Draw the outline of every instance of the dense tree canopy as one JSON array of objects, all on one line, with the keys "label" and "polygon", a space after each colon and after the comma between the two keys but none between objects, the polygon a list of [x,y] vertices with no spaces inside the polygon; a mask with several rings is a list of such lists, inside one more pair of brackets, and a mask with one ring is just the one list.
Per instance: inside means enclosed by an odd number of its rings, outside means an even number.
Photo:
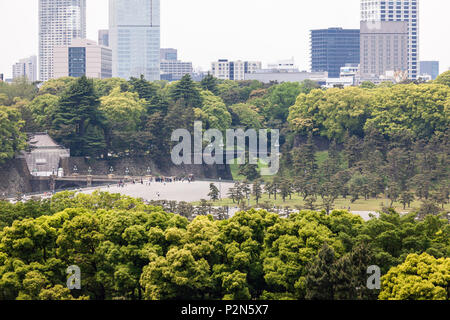
[{"label": "dense tree canopy", "polygon": [[369,127],[374,128],[386,135],[391,137],[399,132],[408,130],[416,137],[424,138],[430,137],[437,132],[444,132],[449,126],[449,89],[443,85],[429,84],[418,85],[412,84],[378,88],[371,90],[352,87],[342,89],[314,90],[307,94],[300,94],[291,109],[288,120],[295,131],[301,133],[312,131],[327,138],[342,141],[346,132],[362,137],[365,129]]},{"label": "dense tree canopy", "polygon": [[[417,299],[422,298],[447,299],[450,242],[448,220],[432,216],[418,222],[413,215],[402,217],[397,213],[389,212],[367,222],[345,211],[333,211],[328,216],[325,212],[301,211],[285,219],[263,210],[242,211],[229,219],[221,221],[202,215],[190,220],[176,214],[166,213],[162,209],[125,196],[96,192],[91,195],[63,192],[48,200],[11,204],[0,202],[0,209],[8,214],[0,216],[0,299],[267,299],[375,299],[380,291],[364,290],[368,266],[376,264],[381,267],[384,276],[380,295],[380,299]],[[66,287],[66,268],[71,265],[79,266],[82,273],[82,289],[69,291]]]},{"label": "dense tree canopy", "polygon": [[422,255],[414,254],[409,255],[403,263],[393,268],[382,278],[382,290],[380,293],[380,299],[385,300],[449,300],[450,294],[450,257],[437,259],[424,252]]},{"label": "dense tree canopy", "polygon": [[24,148],[25,144],[25,137],[21,130],[23,123],[20,118],[20,115],[18,111],[11,107],[0,106],[0,163],[7,159],[13,158],[16,153]]}]

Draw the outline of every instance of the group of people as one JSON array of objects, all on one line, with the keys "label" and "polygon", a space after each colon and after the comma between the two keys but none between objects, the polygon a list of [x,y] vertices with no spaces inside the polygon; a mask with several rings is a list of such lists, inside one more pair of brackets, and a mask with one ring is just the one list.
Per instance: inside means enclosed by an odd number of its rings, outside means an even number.
[{"label": "group of people", "polygon": [[[152,182],[160,183],[164,183],[164,184],[168,183],[181,182],[187,182],[191,183],[193,180],[193,176],[188,176],[190,177],[150,177],[146,183],[145,184],[149,186],[150,186]],[[140,184],[144,185],[144,181],[142,178],[139,180],[134,180],[134,178],[131,182],[132,184],[136,184],[140,183]],[[122,180],[121,179],[118,183],[118,187],[123,189],[126,185],[126,183]],[[108,184],[108,188],[110,187]]]},{"label": "group of people", "polygon": [[[192,178],[191,177],[187,178],[183,177],[155,177],[154,180],[156,182],[160,183],[164,183],[183,182],[187,182],[185,181],[191,182],[192,180]],[[150,178],[150,181],[153,181],[153,178]]]}]

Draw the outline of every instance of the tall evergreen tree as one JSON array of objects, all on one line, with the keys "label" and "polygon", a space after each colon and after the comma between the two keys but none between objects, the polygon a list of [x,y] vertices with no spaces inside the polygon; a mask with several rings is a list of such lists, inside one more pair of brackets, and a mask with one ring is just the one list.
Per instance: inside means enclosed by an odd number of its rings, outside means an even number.
[{"label": "tall evergreen tree", "polygon": [[209,90],[211,92],[215,95],[218,95],[219,92],[217,84],[218,81],[217,80],[214,76],[209,73],[208,74],[208,75],[202,79],[202,80],[200,83],[201,87],[205,90]]},{"label": "tall evergreen tree", "polygon": [[199,91],[196,85],[189,74],[186,74],[180,81],[175,84],[172,90],[171,94],[171,98],[175,101],[183,100],[185,104],[193,108],[202,108],[202,99]]},{"label": "tall evergreen tree", "polygon": [[333,300],[334,296],[334,288],[332,282],[332,277],[333,265],[335,262],[335,254],[333,249],[326,244],[324,244],[318,255],[308,267],[307,269],[306,284],[306,298],[310,300]]},{"label": "tall evergreen tree", "polygon": [[73,156],[95,155],[103,151],[92,147],[94,145],[102,144],[104,137],[99,130],[89,130],[93,127],[102,127],[105,122],[105,118],[99,109],[100,101],[94,89],[93,81],[88,79],[84,75],[75,82],[62,94],[58,109],[54,117],[53,126],[53,133],[58,141],[70,149]]}]

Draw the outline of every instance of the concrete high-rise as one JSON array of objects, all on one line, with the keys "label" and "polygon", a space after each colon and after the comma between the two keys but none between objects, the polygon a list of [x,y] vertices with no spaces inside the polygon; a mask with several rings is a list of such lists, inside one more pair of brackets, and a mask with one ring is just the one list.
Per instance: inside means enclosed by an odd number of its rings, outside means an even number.
[{"label": "concrete high-rise", "polygon": [[53,49],[55,46],[70,45],[74,38],[86,38],[86,0],[39,0],[39,77],[41,81],[46,81],[54,77],[53,66]]},{"label": "concrete high-rise", "polygon": [[311,30],[311,72],[328,72],[329,78],[339,78],[340,72],[340,68],[348,64],[352,64],[359,63],[360,59],[360,31],[356,29],[331,28],[327,29]]},{"label": "concrete high-rise", "polygon": [[99,45],[94,41],[83,39],[75,39],[70,46],[58,46],[54,48],[54,74],[55,78],[66,77],[80,77],[84,75],[89,78],[94,78],[103,79],[112,77],[112,50],[107,47]]},{"label": "concrete high-rise", "polygon": [[109,44],[113,51],[113,76],[128,79],[131,77],[140,77],[142,74],[148,81],[160,80],[160,0],[109,0]]},{"label": "concrete high-rise", "polygon": [[379,28],[378,22],[386,21],[390,22],[397,21],[403,21],[407,22],[408,42],[408,77],[411,79],[416,79],[420,75],[419,54],[419,0],[361,0],[361,21],[370,23],[369,27],[373,29]]},{"label": "concrete high-rise", "polygon": [[28,58],[22,59],[18,62],[13,65],[12,70],[13,79],[22,78],[26,78],[29,82],[34,82],[38,80],[37,67],[37,58],[35,55]]},{"label": "concrete high-rise", "polygon": [[392,21],[386,22],[378,22],[378,28],[371,28],[371,22],[361,22],[361,52],[360,75],[362,80],[373,80],[375,81],[381,77],[386,75],[386,72],[403,73],[407,78],[408,64],[408,52],[407,48],[408,40],[408,27],[406,22],[402,21]]}]

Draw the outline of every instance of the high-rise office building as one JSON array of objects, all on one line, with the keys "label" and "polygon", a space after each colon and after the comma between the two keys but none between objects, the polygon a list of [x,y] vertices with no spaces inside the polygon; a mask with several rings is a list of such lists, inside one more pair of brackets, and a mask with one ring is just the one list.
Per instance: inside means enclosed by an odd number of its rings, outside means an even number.
[{"label": "high-rise office building", "polygon": [[109,44],[113,51],[113,76],[128,79],[131,77],[140,77],[142,74],[148,81],[160,80],[160,0],[110,0],[109,3]]},{"label": "high-rise office building", "polygon": [[258,61],[243,61],[239,60],[235,61],[229,61],[225,59],[221,59],[216,62],[212,62],[212,75],[218,79],[227,80],[245,80],[245,74],[252,73],[262,69],[262,63]]},{"label": "high-rise office building", "polygon": [[53,49],[55,46],[70,45],[74,38],[86,38],[86,0],[39,0],[39,77],[41,81],[46,81],[53,78]]},{"label": "high-rise office building", "polygon": [[109,47],[109,30],[99,30],[98,33],[98,44],[102,46]]},{"label": "high-rise office building", "polygon": [[420,61],[420,75],[427,75],[431,76],[431,79],[434,80],[439,76],[439,61]]},{"label": "high-rise office building", "polygon": [[340,74],[340,68],[348,64],[360,63],[360,33],[359,29],[328,28],[328,29],[311,30],[311,72],[328,72],[329,78],[338,78]]},{"label": "high-rise office building", "polygon": [[408,26],[406,22],[402,21],[383,21],[378,23],[378,28],[372,28],[371,22],[361,22],[361,51],[360,76],[362,80],[369,80],[377,81],[381,76],[385,76],[387,72],[404,73],[407,78],[408,64],[408,52],[407,48],[408,42]]},{"label": "high-rise office building", "polygon": [[94,41],[83,39],[74,39],[71,45],[65,46],[58,46],[54,48],[54,77],[57,78],[70,76],[71,77],[80,77],[84,75],[89,78],[94,78],[103,79],[112,77],[112,50],[107,47],[99,45]]},{"label": "high-rise office building", "polygon": [[20,78],[26,78],[29,82],[34,82],[38,80],[37,69],[37,58],[35,55],[28,58],[22,59],[18,62],[13,65],[12,70],[13,79]]},{"label": "high-rise office building", "polygon": [[361,21],[371,23],[369,26],[373,29],[380,27],[377,22],[386,21],[406,21],[408,30],[408,77],[411,79],[417,79],[417,76],[420,75],[419,54],[419,0],[361,0]]}]

